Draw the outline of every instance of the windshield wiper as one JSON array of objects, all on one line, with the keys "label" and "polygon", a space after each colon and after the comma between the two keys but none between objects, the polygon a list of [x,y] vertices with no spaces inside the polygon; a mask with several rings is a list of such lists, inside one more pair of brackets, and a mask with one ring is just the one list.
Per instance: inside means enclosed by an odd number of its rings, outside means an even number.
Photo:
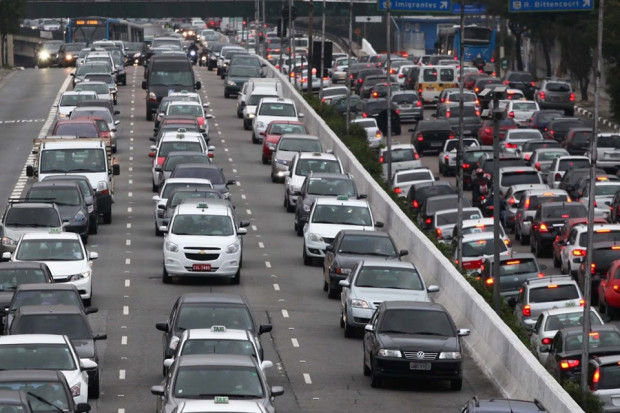
[{"label": "windshield wiper", "polygon": [[45,399],[31,392],[27,392],[28,395],[33,397],[39,401],[47,405],[52,407],[56,410],[62,413],[64,413],[63,409],[59,407]]},{"label": "windshield wiper", "polygon": [[444,334],[433,332],[427,332],[421,331],[423,332],[413,332],[409,334],[424,335],[443,336],[445,336]]},{"label": "windshield wiper", "polygon": [[367,255],[374,256],[391,257],[395,255],[391,254],[383,253],[373,252],[365,252],[361,254]]},{"label": "windshield wiper", "polygon": [[410,333],[406,331],[396,330],[382,330],[378,333],[383,334],[389,333],[396,334],[410,334]]},{"label": "windshield wiper", "polygon": [[88,168],[75,168],[67,170],[67,172],[96,172],[92,170],[94,169]]},{"label": "windshield wiper", "polygon": [[41,173],[45,174],[46,173],[64,173],[68,172],[64,169],[48,169],[41,172]]},{"label": "windshield wiper", "polygon": [[196,395],[201,398],[214,397],[219,396],[231,398],[242,399],[253,399],[260,398],[263,396],[251,395],[227,394],[221,394],[203,393],[203,394]]}]

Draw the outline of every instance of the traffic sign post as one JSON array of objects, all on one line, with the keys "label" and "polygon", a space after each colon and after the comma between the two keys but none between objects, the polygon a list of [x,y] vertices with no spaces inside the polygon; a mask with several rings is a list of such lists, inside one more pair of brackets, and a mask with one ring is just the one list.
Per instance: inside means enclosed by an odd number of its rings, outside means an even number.
[{"label": "traffic sign post", "polygon": [[594,7],[593,0],[509,0],[509,12],[555,12],[578,11],[592,11]]},{"label": "traffic sign post", "polygon": [[[391,12],[421,12],[444,13],[452,13],[453,3],[452,5],[452,0],[392,0],[389,8]],[[387,0],[378,0],[378,9],[383,11],[388,9]]]},{"label": "traffic sign post", "polygon": [[358,23],[381,23],[382,21],[382,16],[355,16],[355,22]]}]

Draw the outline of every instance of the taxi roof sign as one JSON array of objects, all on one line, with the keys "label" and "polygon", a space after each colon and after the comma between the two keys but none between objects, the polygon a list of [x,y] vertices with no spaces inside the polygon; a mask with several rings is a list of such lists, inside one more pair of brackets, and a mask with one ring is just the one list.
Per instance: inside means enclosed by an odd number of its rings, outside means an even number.
[{"label": "taxi roof sign", "polygon": [[63,228],[53,227],[51,229],[50,227],[48,233],[51,234],[59,234],[63,232],[62,229]]},{"label": "taxi roof sign", "polygon": [[208,208],[208,204],[205,202],[201,202],[197,203],[197,208],[199,209],[203,209]]},{"label": "taxi roof sign", "polygon": [[215,396],[214,401],[215,404],[228,404],[229,402],[229,398],[226,396]]},{"label": "taxi roof sign", "polygon": [[222,325],[215,325],[211,327],[211,331],[214,332],[226,332],[226,327]]},{"label": "taxi roof sign", "polygon": [[337,200],[342,201],[346,201],[348,200],[348,196],[346,195],[339,195],[337,198]]}]

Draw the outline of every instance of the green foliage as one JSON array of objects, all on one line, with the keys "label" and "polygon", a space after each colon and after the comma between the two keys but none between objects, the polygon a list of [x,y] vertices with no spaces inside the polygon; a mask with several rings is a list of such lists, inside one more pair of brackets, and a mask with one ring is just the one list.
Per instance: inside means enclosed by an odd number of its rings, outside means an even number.
[{"label": "green foliage", "polygon": [[608,66],[606,72],[607,90],[610,96],[611,100],[610,104],[615,120],[620,121],[620,25],[617,24],[620,19],[620,0],[605,0],[605,13],[603,43],[603,55]]},{"label": "green foliage", "polygon": [[2,0],[0,3],[0,35],[14,34],[18,33],[20,27],[19,23],[23,18],[25,14],[26,0]]},{"label": "green foliage", "polygon": [[563,386],[565,390],[582,408],[586,413],[603,413],[603,403],[593,394],[588,389],[586,392],[582,392],[579,384],[572,382],[566,381]]}]

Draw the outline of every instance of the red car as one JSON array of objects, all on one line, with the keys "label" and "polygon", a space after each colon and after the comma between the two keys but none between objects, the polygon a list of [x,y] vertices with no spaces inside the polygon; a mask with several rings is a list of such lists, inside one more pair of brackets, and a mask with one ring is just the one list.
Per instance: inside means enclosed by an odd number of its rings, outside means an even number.
[{"label": "red car", "polygon": [[99,127],[95,121],[91,119],[74,119],[70,120],[61,120],[56,123],[51,134],[61,136],[61,135],[68,136],[73,136],[85,138],[96,138],[103,137]]},{"label": "red car", "polygon": [[611,262],[608,270],[604,278],[602,278],[598,287],[599,309],[600,312],[606,312],[608,317],[613,319],[616,309],[620,309],[620,260],[616,260]]},{"label": "red car", "polygon": [[[493,145],[493,139],[494,133],[493,120],[484,120],[478,132],[478,136],[479,142],[483,145]],[[505,119],[500,121],[499,130],[499,135],[501,140],[505,135],[507,130],[512,129],[516,129],[518,126],[514,119],[510,118]]]},{"label": "red car", "polygon": [[272,156],[282,134],[309,134],[307,127],[302,122],[296,121],[287,121],[279,120],[270,122],[265,131],[260,133],[263,137],[262,154],[261,158],[263,164],[267,164],[271,162]]},{"label": "red car", "polygon": [[[552,247],[553,261],[554,267],[560,268],[561,264],[561,259],[560,255],[562,250],[566,244],[566,241],[573,227],[580,224],[587,225],[588,219],[586,218],[569,218],[566,223],[561,229],[559,233],[556,237],[553,243]],[[595,224],[609,224],[606,220],[602,218],[595,218],[594,221]]]}]

